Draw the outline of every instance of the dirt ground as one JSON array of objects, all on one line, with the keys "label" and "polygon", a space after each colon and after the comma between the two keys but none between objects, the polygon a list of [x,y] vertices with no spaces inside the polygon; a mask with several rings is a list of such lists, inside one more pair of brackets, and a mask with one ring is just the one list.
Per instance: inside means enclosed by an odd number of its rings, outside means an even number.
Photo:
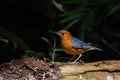
[{"label": "dirt ground", "polygon": [[7,79],[12,80],[59,80],[61,78],[61,74],[59,68],[58,69],[57,65],[53,64],[54,63],[47,62],[40,60],[34,59],[36,58],[23,57],[22,59],[18,60],[12,60],[11,62],[2,64],[0,66],[0,80],[9,80]]},{"label": "dirt ground", "polygon": [[28,57],[24,56],[26,57],[20,58],[22,59],[13,60],[7,63],[4,63],[0,65],[0,80],[120,80],[120,60],[119,60],[101,61],[89,63],[79,64],[80,63],[75,64],[67,63],[61,63],[45,61],[34,58]]}]

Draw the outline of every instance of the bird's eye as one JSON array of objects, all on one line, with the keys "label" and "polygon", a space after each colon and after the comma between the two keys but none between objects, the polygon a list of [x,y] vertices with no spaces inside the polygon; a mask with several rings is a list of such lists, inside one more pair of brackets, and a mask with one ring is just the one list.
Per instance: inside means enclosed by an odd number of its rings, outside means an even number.
[{"label": "bird's eye", "polygon": [[63,37],[65,33],[62,33]]}]

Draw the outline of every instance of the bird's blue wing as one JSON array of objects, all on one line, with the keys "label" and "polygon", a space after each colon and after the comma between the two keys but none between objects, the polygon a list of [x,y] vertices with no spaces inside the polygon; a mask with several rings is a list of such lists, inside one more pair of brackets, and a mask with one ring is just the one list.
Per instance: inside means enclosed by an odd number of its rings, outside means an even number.
[{"label": "bird's blue wing", "polygon": [[88,44],[82,41],[81,40],[74,37],[72,37],[72,44],[74,48],[79,48],[86,49],[93,48],[93,46],[91,46]]}]

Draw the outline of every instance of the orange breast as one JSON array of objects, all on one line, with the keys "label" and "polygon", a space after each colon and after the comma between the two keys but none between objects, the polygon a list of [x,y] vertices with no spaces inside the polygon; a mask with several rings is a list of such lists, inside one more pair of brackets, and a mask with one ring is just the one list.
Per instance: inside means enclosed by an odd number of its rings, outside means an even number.
[{"label": "orange breast", "polygon": [[84,51],[85,50],[73,48],[72,44],[70,40],[61,40],[61,45],[63,49],[65,52],[65,53],[69,54],[73,54],[77,55],[83,53]]}]

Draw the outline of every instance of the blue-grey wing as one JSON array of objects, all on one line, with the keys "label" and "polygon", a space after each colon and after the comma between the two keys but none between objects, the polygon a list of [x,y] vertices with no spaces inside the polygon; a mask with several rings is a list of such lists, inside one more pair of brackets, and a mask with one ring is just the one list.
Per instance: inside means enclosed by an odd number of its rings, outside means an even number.
[{"label": "blue-grey wing", "polygon": [[72,44],[74,48],[89,49],[90,49],[90,48],[94,50],[94,49],[97,50],[102,51],[102,49],[98,48],[97,48],[86,43],[81,40],[74,37],[72,37]]},{"label": "blue-grey wing", "polygon": [[81,40],[74,37],[72,37],[72,44],[74,48],[79,48],[88,49],[93,47],[88,44],[82,41]]}]

